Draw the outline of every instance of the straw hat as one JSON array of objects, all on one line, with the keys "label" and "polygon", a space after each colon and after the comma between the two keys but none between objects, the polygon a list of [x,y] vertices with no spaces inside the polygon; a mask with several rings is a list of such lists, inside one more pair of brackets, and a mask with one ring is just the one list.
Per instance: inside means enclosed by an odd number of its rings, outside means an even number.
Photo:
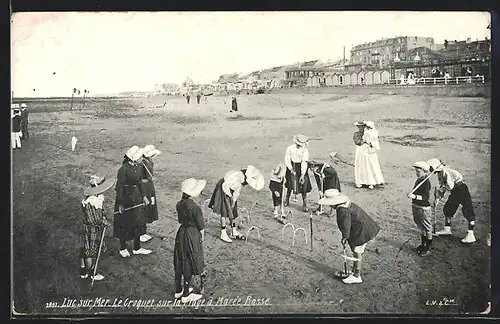
[{"label": "straw hat", "polygon": [[86,188],[84,191],[84,195],[89,196],[94,196],[102,193],[106,191],[112,187],[115,183],[117,179],[108,179],[105,177],[101,177],[94,175],[91,178],[90,183],[90,187]]},{"label": "straw hat", "polygon": [[324,205],[328,205],[333,206],[337,205],[342,204],[348,201],[348,197],[347,196],[342,194],[336,189],[329,189],[325,191],[324,196],[324,197],[319,200],[317,204]]},{"label": "straw hat", "polygon": [[296,134],[298,135],[294,135],[293,140],[296,144],[300,146],[304,146],[308,144],[309,139],[306,135],[300,134]]},{"label": "straw hat", "polygon": [[23,108],[27,108],[27,104],[25,103],[21,103],[20,107]]},{"label": "straw hat", "polygon": [[281,163],[275,167],[272,172],[272,174],[278,177],[284,177],[286,173],[286,166],[282,163]]},{"label": "straw hat", "polygon": [[245,173],[247,183],[254,189],[258,191],[262,189],[264,186],[265,182],[263,174],[256,168],[252,165],[248,165],[248,166]]},{"label": "straw hat", "polygon": [[424,170],[426,172],[428,172],[430,168],[430,166],[427,162],[423,161],[417,161],[419,162],[415,162],[413,165],[414,168],[418,168]]},{"label": "straw hat", "polygon": [[365,126],[365,123],[362,121],[357,121],[353,124],[356,126]]},{"label": "straw hat", "polygon": [[373,121],[366,121],[364,122],[365,126],[366,126],[370,128],[375,128],[375,125]]},{"label": "straw hat", "polygon": [[205,180],[198,180],[193,178],[189,178],[189,179],[183,181],[181,187],[181,191],[186,194],[192,197],[198,197],[203,189],[205,188],[206,182]]},{"label": "straw hat", "polygon": [[428,165],[438,172],[442,171],[444,166],[442,162],[438,159],[437,158],[433,158],[427,161]]},{"label": "straw hat", "polygon": [[143,154],[142,149],[135,145],[128,149],[125,155],[131,160],[133,161],[137,161],[142,155]]},{"label": "straw hat", "polygon": [[159,155],[162,153],[160,150],[156,149],[154,145],[146,145],[143,149],[143,154],[144,156],[149,158],[154,156]]}]

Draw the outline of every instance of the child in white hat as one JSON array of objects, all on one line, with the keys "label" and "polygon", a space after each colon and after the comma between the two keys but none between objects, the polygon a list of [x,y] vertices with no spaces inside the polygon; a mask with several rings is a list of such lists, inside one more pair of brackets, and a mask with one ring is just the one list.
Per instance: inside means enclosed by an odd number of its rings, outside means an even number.
[{"label": "child in white hat", "polygon": [[[282,162],[275,167],[271,173],[270,177],[269,188],[271,192],[274,209],[273,214],[274,218],[278,220],[279,214],[280,206],[284,204],[283,198],[284,192],[284,185],[285,179],[286,167]],[[282,215],[284,216],[284,210],[281,210]]]},{"label": "child in white hat", "polygon": [[451,229],[451,220],[460,205],[462,205],[462,213],[469,223],[467,236],[460,242],[468,244],[476,242],[476,239],[474,233],[475,217],[475,213],[473,208],[471,196],[467,185],[463,180],[463,176],[457,171],[452,169],[441,161],[439,159],[433,158],[426,162],[430,165],[430,171],[434,172],[438,175],[439,187],[435,192],[435,201],[443,198],[446,191],[451,192],[443,208],[443,212],[445,217],[445,223],[444,230],[435,233],[440,236],[448,236],[452,234]]},{"label": "child in white hat", "polygon": [[415,249],[420,256],[425,256],[429,254],[432,241],[432,232],[433,228],[431,220],[432,212],[429,200],[430,198],[430,194],[431,184],[429,179],[427,178],[430,167],[428,163],[424,161],[414,162],[413,167],[417,177],[412,192],[407,195],[408,197],[412,199],[412,210],[413,218],[415,223],[421,231],[421,244]]}]

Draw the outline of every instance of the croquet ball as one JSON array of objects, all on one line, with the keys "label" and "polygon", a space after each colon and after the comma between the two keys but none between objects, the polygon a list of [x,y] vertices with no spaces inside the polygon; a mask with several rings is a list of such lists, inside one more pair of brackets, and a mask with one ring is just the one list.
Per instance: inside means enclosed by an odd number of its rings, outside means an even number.
[{"label": "croquet ball", "polygon": [[164,237],[161,239],[165,241],[166,239],[166,237]]},{"label": "croquet ball", "polygon": [[375,251],[378,255],[380,252],[378,248],[376,248]]}]

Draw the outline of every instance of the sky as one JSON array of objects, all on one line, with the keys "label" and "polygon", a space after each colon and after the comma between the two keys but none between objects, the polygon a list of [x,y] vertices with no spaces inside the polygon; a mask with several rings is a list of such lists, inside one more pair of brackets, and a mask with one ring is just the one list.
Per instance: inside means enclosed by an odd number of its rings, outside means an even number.
[{"label": "sky", "polygon": [[483,39],[491,35],[487,26],[490,22],[490,14],[486,12],[405,12],[347,11],[323,12],[53,12],[14,13],[11,18],[11,71],[12,89],[15,97],[54,96],[71,96],[72,89],[89,90],[91,94],[119,93],[125,91],[153,91],[155,83],[182,83],[188,76],[196,83],[210,83],[225,73],[246,73],[270,67],[317,59],[342,59],[344,45],[347,59],[351,47],[361,43],[398,36],[420,36],[433,37],[436,43],[442,43],[446,40]]}]

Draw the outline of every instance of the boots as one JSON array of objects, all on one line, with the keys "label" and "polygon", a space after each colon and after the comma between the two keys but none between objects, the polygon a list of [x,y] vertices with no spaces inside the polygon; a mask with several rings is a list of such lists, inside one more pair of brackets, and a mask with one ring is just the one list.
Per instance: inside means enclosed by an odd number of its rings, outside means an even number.
[{"label": "boots", "polygon": [[303,210],[304,212],[308,212],[309,210],[307,206],[306,195],[304,195],[302,196],[303,200]]},{"label": "boots", "polygon": [[289,206],[290,201],[290,197],[292,192],[291,190],[287,190],[286,199],[284,203],[284,206]]},{"label": "boots", "polygon": [[227,233],[225,228],[221,230],[221,237],[220,235],[221,240],[225,241],[223,242],[231,243],[232,241],[229,237]]},{"label": "boots", "polygon": [[430,253],[430,248],[432,243],[432,239],[430,240],[426,237],[424,235],[424,246],[423,250],[418,254],[423,257],[429,255]]},{"label": "boots", "polygon": [[451,226],[444,226],[444,230],[439,231],[435,234],[438,236],[447,236],[452,235],[451,228]]},{"label": "boots", "polygon": [[416,252],[420,254],[424,249],[425,247],[426,237],[425,235],[421,235],[421,244],[416,248]]},{"label": "boots", "polygon": [[468,230],[467,236],[460,241],[463,243],[468,244],[476,242],[476,239],[473,230]]}]

